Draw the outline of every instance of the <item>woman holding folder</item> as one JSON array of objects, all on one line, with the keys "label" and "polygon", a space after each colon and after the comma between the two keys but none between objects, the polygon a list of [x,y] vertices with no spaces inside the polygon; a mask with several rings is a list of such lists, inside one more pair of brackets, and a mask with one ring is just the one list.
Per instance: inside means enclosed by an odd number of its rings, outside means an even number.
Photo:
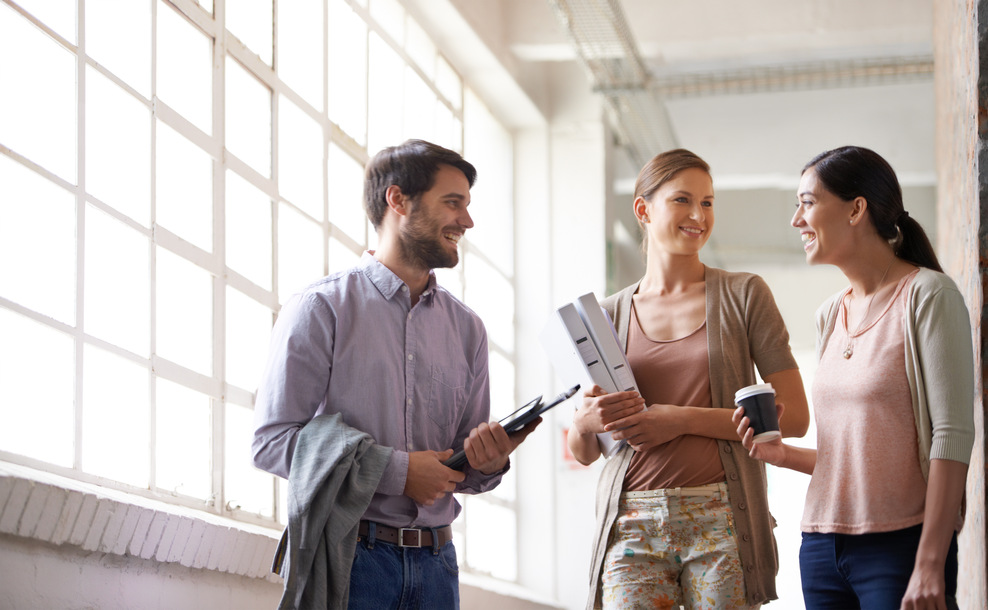
[{"label": "woman holding folder", "polygon": [[597,490],[597,527],[587,608],[669,607],[750,608],[776,598],[774,581],[778,568],[773,519],[768,510],[764,465],[750,458],[739,441],[731,419],[736,389],[755,383],[755,367],[786,407],[781,429],[784,436],[803,436],[810,420],[801,378],[789,347],[787,331],[766,283],[758,276],[706,267],[698,257],[714,226],[714,192],[708,164],[693,153],[680,149],[657,154],[641,171],[635,185],[634,210],[645,235],[646,273],[640,281],[603,300],[641,391],[604,393],[598,386],[586,392],[568,435],[569,449],[582,464],[590,464],[602,455],[597,435],[604,431],[623,444],[605,463]]}]

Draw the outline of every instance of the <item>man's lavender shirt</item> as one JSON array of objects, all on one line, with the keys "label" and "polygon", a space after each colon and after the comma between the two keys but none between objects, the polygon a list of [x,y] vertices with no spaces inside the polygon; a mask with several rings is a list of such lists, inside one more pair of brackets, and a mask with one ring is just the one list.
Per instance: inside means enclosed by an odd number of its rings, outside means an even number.
[{"label": "man's lavender shirt", "polygon": [[[489,417],[488,343],[484,325],[477,315],[436,283],[434,273],[416,305],[412,308],[408,287],[368,251],[356,267],[324,278],[285,302],[273,330],[269,356],[257,393],[255,407],[254,466],[287,479],[298,431],[314,417],[324,413],[342,413],[345,424],[371,435],[376,443],[395,449],[364,518],[393,526],[441,526],[451,523],[459,513],[459,505],[450,493],[430,506],[419,506],[403,494],[410,451],[459,449],[471,430]],[[497,486],[503,472],[488,476],[466,466],[466,479],[457,485],[456,492],[479,493]]]}]

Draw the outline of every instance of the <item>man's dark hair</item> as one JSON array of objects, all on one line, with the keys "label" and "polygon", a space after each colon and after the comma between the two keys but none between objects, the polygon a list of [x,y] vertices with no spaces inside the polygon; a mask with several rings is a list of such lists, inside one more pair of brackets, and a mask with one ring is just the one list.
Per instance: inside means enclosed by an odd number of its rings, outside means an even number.
[{"label": "man's dark hair", "polygon": [[414,199],[434,186],[435,177],[440,165],[449,165],[462,171],[472,188],[476,178],[476,169],[458,153],[423,140],[410,139],[399,145],[386,148],[377,153],[366,165],[363,199],[366,212],[374,227],[378,229],[388,208],[386,197],[387,188],[396,184],[407,198]]}]

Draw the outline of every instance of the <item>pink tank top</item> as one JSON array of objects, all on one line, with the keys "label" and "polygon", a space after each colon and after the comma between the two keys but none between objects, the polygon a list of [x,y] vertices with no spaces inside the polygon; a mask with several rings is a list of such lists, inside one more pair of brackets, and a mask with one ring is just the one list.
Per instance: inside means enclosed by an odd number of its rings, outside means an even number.
[{"label": "pink tank top", "polygon": [[910,390],[905,371],[904,328],[908,288],[915,276],[915,271],[900,280],[890,301],[874,322],[853,334],[853,355],[844,357],[848,336],[843,294],[836,324],[819,362],[812,391],[818,450],[816,465],[808,488],[801,528],[804,532],[856,534],[893,531],[919,524],[923,521],[926,487],[919,462],[917,437]]},{"label": "pink tank top", "polygon": [[[669,341],[653,341],[643,333],[633,306],[629,324],[627,355],[638,386],[647,404],[664,404],[713,408],[710,387],[706,323],[685,337]],[[648,451],[635,453],[625,475],[624,491],[634,491],[704,485],[726,480],[716,440],[708,437],[685,435]]]}]

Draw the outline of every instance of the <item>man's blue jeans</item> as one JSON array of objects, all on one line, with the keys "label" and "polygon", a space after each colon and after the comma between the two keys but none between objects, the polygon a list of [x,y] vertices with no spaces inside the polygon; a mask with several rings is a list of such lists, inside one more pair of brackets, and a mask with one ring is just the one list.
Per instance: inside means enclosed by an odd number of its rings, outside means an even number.
[{"label": "man's blue jeans", "polygon": [[370,610],[455,609],[459,607],[458,567],[455,549],[452,541],[437,549],[430,547],[410,548],[361,537],[357,544],[350,578],[349,609]]},{"label": "man's blue jeans", "polygon": [[[916,526],[891,532],[855,535],[811,533],[803,533],[800,554],[800,568],[804,600],[807,610],[881,610],[885,609],[898,610],[912,573],[923,525]],[[957,562],[957,542],[954,534],[949,549],[945,569],[945,578],[948,608],[956,608]]]}]

